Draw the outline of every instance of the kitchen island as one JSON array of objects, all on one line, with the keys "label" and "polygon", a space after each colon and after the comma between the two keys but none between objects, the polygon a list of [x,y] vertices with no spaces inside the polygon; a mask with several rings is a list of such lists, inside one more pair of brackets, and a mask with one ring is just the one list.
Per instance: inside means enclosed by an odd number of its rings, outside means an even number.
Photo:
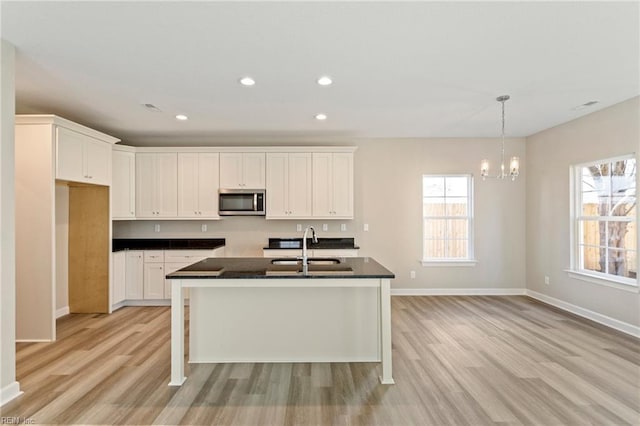
[{"label": "kitchen island", "polygon": [[171,385],[180,386],[186,379],[184,372],[184,339],[185,333],[184,290],[190,288],[189,329],[189,363],[269,362],[380,362],[382,366],[380,380],[384,384],[392,384],[390,294],[390,281],[395,275],[371,258],[309,259],[308,271],[303,273],[301,265],[292,259],[246,258],[208,258],[166,276],[172,281],[171,370]]}]

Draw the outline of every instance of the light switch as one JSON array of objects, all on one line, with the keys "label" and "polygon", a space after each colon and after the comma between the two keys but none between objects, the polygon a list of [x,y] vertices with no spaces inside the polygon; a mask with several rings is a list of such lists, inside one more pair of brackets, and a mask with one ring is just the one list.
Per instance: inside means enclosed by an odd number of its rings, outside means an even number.
[{"label": "light switch", "polygon": [[303,231],[302,230],[302,226],[301,224],[297,224],[296,226],[296,230],[299,232]]},{"label": "light switch", "polygon": [[369,225],[365,223],[363,227],[363,230],[366,232],[370,231],[369,230]]},{"label": "light switch", "polygon": [[201,232],[207,232],[207,224],[202,224],[201,227]]},{"label": "light switch", "polygon": [[161,232],[160,231],[160,224],[155,224],[154,227],[154,231],[157,233]]},{"label": "light switch", "polygon": [[341,231],[346,231],[347,229],[347,225],[345,224],[341,224]]},{"label": "light switch", "polygon": [[323,224],[322,226],[322,230],[326,232],[327,230],[328,232],[328,224]]}]

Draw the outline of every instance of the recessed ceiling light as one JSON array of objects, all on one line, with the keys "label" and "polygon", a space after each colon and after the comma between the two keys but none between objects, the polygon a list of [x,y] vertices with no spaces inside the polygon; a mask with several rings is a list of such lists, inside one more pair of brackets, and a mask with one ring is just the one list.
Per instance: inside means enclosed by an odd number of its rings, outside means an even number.
[{"label": "recessed ceiling light", "polygon": [[251,86],[255,85],[255,80],[252,78],[247,76],[245,77],[244,77],[239,80],[240,84],[244,85],[245,86]]},{"label": "recessed ceiling light", "polygon": [[182,114],[179,114],[175,116],[176,119],[181,121],[185,121],[189,119],[188,118],[186,115]]},{"label": "recessed ceiling light", "polygon": [[327,119],[327,115],[323,113],[320,113],[315,116],[316,121],[317,120],[321,120],[319,121],[325,120]]},{"label": "recessed ceiling light", "polygon": [[327,86],[332,84],[332,79],[328,76],[321,76],[317,81],[318,84],[322,86]]}]

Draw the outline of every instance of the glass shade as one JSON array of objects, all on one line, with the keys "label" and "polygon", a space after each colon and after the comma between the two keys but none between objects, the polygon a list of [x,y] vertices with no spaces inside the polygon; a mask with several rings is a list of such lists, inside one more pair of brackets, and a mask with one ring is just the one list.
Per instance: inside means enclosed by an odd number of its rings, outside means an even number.
[{"label": "glass shade", "polygon": [[481,162],[481,176],[484,177],[488,176],[489,170],[489,162],[487,159],[483,159]]},{"label": "glass shade", "polygon": [[514,177],[518,176],[519,172],[519,157],[515,156],[512,156],[510,160],[510,174],[513,178]]}]

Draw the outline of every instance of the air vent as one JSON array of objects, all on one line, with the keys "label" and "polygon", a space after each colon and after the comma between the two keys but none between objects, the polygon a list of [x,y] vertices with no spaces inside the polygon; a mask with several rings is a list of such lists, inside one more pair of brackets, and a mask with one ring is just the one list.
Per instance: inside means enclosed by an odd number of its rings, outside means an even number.
[{"label": "air vent", "polygon": [[589,101],[581,105],[571,108],[574,110],[580,110],[584,108],[592,106],[598,103],[599,103],[599,101],[593,100],[591,101]]},{"label": "air vent", "polygon": [[141,105],[146,109],[151,112],[161,112],[161,110],[156,106],[150,103],[145,103]]}]

